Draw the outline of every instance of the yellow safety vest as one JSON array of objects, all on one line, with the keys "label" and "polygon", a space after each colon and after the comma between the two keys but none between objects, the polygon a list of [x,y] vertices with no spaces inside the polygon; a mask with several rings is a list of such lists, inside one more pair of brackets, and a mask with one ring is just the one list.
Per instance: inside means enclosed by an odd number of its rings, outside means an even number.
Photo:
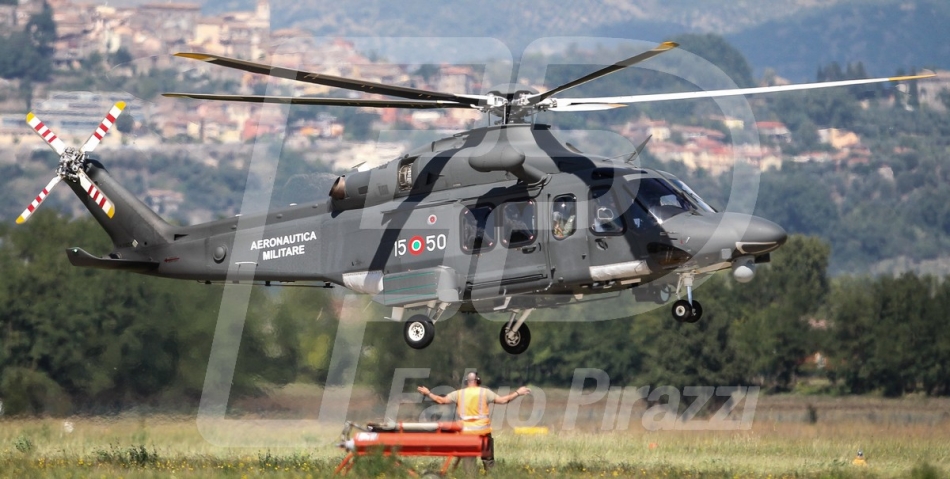
[{"label": "yellow safety vest", "polygon": [[485,389],[480,387],[470,387],[458,390],[457,410],[458,416],[463,424],[463,433],[484,435],[491,433],[489,410],[489,406],[485,396]]}]

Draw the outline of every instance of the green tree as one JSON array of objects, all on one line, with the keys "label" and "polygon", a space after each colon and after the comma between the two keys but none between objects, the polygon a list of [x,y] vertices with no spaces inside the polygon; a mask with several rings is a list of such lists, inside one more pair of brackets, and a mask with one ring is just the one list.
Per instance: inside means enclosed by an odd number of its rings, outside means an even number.
[{"label": "green tree", "polygon": [[950,298],[946,287],[938,284],[935,278],[906,274],[899,277],[882,277],[872,280],[841,279],[836,285],[830,310],[833,323],[834,347],[830,353],[833,367],[832,377],[840,382],[844,391],[855,394],[879,391],[888,396],[898,396],[906,393],[947,394],[946,364],[950,357],[948,335],[943,321],[942,308]]},{"label": "green tree", "polygon": [[741,351],[735,337],[735,326],[739,318],[740,311],[736,306],[736,294],[728,276],[720,274],[707,281],[697,290],[701,295],[704,312],[702,319],[696,323],[678,323],[669,317],[669,309],[664,307],[644,317],[637,317],[638,321],[648,321],[652,329],[637,343],[647,354],[636,383],[655,387],[670,385],[681,389],[687,386],[734,386],[750,384],[753,371],[740,355]]},{"label": "green tree", "polygon": [[741,351],[740,360],[750,365],[765,387],[774,391],[788,391],[795,385],[803,358],[817,351],[818,344],[809,321],[814,318],[823,305],[828,293],[827,269],[830,247],[818,238],[792,235],[784,247],[773,253],[773,261],[767,266],[760,267],[753,282],[738,289],[737,302],[743,306],[737,333]]},{"label": "green tree", "polygon": [[133,61],[133,58],[129,51],[124,47],[121,47],[111,54],[109,60],[112,65],[122,65]]},{"label": "green tree", "polygon": [[132,132],[134,127],[134,120],[132,116],[128,111],[122,112],[116,120],[115,126],[117,130],[124,135]]},{"label": "green tree", "polygon": [[719,67],[740,87],[753,87],[752,69],[743,55],[722,37],[718,35],[709,33],[710,34],[685,34],[676,36],[672,40],[678,43],[682,49],[703,58]]},{"label": "green tree", "polygon": [[766,174],[761,177],[758,200],[756,204],[756,213],[781,225],[790,232],[809,235],[827,235],[838,225],[838,208],[832,197],[832,189],[820,180],[816,181],[814,168],[789,165],[780,174]]},{"label": "green tree", "polygon": [[0,77],[9,78],[17,78],[35,81],[45,81],[52,71],[54,48],[56,38],[56,26],[53,19],[51,6],[44,2],[43,9],[38,13],[31,16],[24,30],[13,32],[0,38]]},{"label": "green tree", "polygon": [[[63,253],[63,245],[82,244],[93,251],[107,251],[112,248],[98,224],[89,219],[69,222],[49,209],[35,214],[27,224],[4,234],[0,248],[0,265],[5,273],[0,278],[0,395],[8,402],[10,413],[60,413],[78,411],[104,412],[133,404],[187,408],[195,405],[203,383],[222,292],[221,287],[212,287],[115,272],[72,267]],[[273,377],[276,383],[282,380],[272,372],[286,369],[286,357],[265,348],[269,332],[264,322],[268,299],[259,291],[254,291],[232,385],[236,394],[254,392],[260,385],[258,377]]]}]

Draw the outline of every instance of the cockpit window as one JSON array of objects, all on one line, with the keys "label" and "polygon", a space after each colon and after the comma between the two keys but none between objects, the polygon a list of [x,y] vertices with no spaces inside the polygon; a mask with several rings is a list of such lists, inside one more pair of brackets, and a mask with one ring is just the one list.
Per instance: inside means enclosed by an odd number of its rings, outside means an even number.
[{"label": "cockpit window", "polygon": [[661,172],[671,183],[685,193],[688,199],[690,200],[702,210],[706,212],[716,212],[716,210],[709,205],[696,193],[680,179],[668,173]]},{"label": "cockpit window", "polygon": [[618,235],[623,233],[624,227],[622,212],[618,207],[615,197],[611,192],[609,186],[595,187],[591,189],[591,231],[596,235]]},{"label": "cockpit window", "polygon": [[461,249],[467,253],[472,253],[489,250],[494,246],[495,240],[494,235],[495,233],[492,213],[493,208],[490,204],[464,208],[460,217],[460,231]]},{"label": "cockpit window", "polygon": [[687,200],[684,195],[662,180],[655,178],[641,178],[628,181],[630,192],[644,208],[661,222],[682,213],[699,209]]}]

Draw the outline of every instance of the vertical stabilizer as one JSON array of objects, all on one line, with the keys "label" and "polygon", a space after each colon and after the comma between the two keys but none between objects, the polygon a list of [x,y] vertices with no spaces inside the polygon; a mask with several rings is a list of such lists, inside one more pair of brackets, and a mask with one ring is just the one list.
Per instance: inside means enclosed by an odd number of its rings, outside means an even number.
[{"label": "vertical stabilizer", "polygon": [[91,187],[100,190],[113,204],[114,210],[111,218],[97,201],[95,191],[90,191],[79,182],[66,182],[76,194],[111,238],[116,248],[133,248],[168,243],[171,226],[147,206],[118,183],[97,160],[87,160],[88,164],[86,172],[92,181]]}]

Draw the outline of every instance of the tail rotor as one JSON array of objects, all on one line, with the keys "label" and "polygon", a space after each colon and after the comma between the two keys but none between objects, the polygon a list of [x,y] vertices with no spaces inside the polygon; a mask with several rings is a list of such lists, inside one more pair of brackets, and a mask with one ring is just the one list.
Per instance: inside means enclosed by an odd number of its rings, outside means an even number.
[{"label": "tail rotor", "polygon": [[87,161],[86,154],[94,150],[114,124],[116,120],[125,108],[125,103],[120,101],[113,106],[97,128],[82,146],[78,150],[68,146],[37,117],[32,112],[27,115],[26,121],[40,137],[44,139],[60,157],[59,163],[56,170],[56,175],[15,221],[18,225],[27,221],[34,212],[47,197],[54,187],[63,180],[74,182],[79,182],[83,189],[106,214],[109,218],[113,217],[115,212],[114,203],[97,187],[86,172]]}]

